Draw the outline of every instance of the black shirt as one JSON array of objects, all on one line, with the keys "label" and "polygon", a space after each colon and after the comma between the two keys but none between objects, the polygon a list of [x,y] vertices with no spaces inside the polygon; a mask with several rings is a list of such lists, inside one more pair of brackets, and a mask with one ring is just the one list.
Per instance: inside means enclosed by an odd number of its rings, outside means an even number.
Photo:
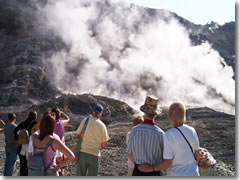
[{"label": "black shirt", "polygon": [[19,130],[23,129],[27,129],[30,137],[31,133],[31,131],[33,126],[38,123],[36,120],[33,120],[29,118],[25,119],[27,120],[21,122],[15,129],[14,132],[14,136],[17,141],[18,139],[18,134]]}]

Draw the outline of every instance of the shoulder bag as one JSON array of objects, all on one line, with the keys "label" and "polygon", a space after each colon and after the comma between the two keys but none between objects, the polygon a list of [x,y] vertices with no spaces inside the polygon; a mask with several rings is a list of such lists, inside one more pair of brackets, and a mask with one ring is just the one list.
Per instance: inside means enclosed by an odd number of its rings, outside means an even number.
[{"label": "shoulder bag", "polygon": [[193,149],[189,142],[184,135],[180,129],[176,127],[173,128],[175,128],[180,132],[188,144],[191,150],[195,160],[196,160],[196,158],[194,154]]},{"label": "shoulder bag", "polygon": [[80,134],[80,136],[77,143],[76,143],[72,149],[71,149],[75,156],[74,162],[78,161],[80,153],[81,147],[81,146],[83,139],[86,129],[89,119],[89,117],[88,117],[85,122]]}]

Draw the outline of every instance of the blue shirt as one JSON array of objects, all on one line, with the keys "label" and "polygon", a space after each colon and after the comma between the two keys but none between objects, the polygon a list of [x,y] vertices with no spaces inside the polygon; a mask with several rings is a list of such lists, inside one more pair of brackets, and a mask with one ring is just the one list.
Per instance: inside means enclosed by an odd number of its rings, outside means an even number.
[{"label": "blue shirt", "polygon": [[15,124],[10,123],[6,123],[4,127],[5,141],[5,148],[6,152],[17,152],[17,148],[15,139],[14,134],[14,129],[15,129],[17,125]]},{"label": "blue shirt", "polygon": [[127,147],[127,152],[132,155],[134,160],[136,164],[143,164],[148,163],[146,164],[154,165],[159,163],[162,162],[163,156],[163,137],[164,133],[160,128],[155,125],[153,125],[141,123],[132,129],[130,133],[128,142]]}]

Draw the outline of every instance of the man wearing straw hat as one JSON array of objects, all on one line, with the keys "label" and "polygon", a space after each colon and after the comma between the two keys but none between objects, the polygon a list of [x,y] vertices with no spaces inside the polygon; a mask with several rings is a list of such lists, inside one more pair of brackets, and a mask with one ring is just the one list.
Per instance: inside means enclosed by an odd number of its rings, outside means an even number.
[{"label": "man wearing straw hat", "polygon": [[135,165],[132,176],[160,176],[162,175],[161,171],[157,171],[153,170],[153,172],[145,173],[147,172],[141,172],[138,170],[138,166],[145,163],[153,165],[157,164],[162,162],[163,154],[163,137],[164,133],[159,127],[155,125],[155,117],[161,114],[162,110],[158,107],[158,98],[152,95],[148,95],[145,100],[145,104],[140,107],[140,111],[144,112],[144,121],[140,124],[133,128],[130,133],[127,148],[128,157],[133,161]]}]

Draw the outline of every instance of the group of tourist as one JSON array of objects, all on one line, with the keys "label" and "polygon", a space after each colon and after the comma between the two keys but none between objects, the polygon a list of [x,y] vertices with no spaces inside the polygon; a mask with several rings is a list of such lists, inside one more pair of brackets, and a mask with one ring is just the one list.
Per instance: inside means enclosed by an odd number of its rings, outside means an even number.
[{"label": "group of tourist", "polygon": [[[29,161],[31,157],[38,153],[44,153],[43,160],[43,164],[46,169],[45,176],[64,176],[64,168],[74,161],[75,156],[71,149],[65,145],[64,128],[70,121],[69,117],[62,111],[58,108],[54,108],[44,113],[40,122],[37,122],[37,111],[32,111],[30,112],[27,119],[23,121],[18,125],[15,124],[16,120],[16,114],[12,113],[8,113],[8,119],[6,123],[1,119],[0,122],[2,124],[2,128],[0,128],[0,132],[4,132],[5,136],[5,146],[6,156],[4,170],[4,176],[13,176],[16,165],[17,155],[19,155],[20,165],[20,176],[35,176],[36,174]],[[100,151],[101,147],[106,147],[109,138],[106,126],[100,119],[103,113],[103,106],[97,103],[93,108],[92,115],[85,119],[81,123],[74,136],[74,138],[78,139],[81,133],[86,120],[88,119],[87,131],[84,136],[84,140],[81,147],[80,157],[77,162],[77,170],[75,175],[79,176],[83,176],[87,175],[92,176],[97,176],[100,163]],[[24,133],[29,135],[26,143],[23,143],[23,141]]]},{"label": "group of tourist", "polygon": [[[6,156],[4,170],[4,176],[13,176],[16,165],[17,155],[19,156],[20,164],[20,176],[31,176],[36,175],[30,163],[29,159],[36,153],[44,153],[43,160],[44,167],[47,169],[44,175],[51,176],[64,176],[64,168],[74,161],[76,162],[76,176],[97,176],[100,164],[101,148],[105,148],[109,139],[108,132],[106,126],[101,120],[104,109],[102,105],[96,104],[92,110],[92,114],[82,120],[73,137],[80,143],[79,153],[78,154],[65,145],[64,128],[70,121],[69,117],[62,111],[58,108],[54,108],[44,113],[40,122],[37,122],[37,111],[30,111],[27,119],[16,125],[16,115],[13,113],[9,113],[7,122],[0,120],[3,127],[0,128],[0,132],[4,132],[5,136],[5,146]],[[174,127],[165,132],[155,124],[155,118],[162,114],[162,109],[160,109],[158,104],[159,99],[155,96],[147,96],[144,104],[140,108],[144,115],[138,115],[133,118],[133,127],[127,135],[128,171],[128,176],[159,176],[163,175],[162,171],[166,170],[167,176],[199,176],[199,172],[197,164],[199,157],[199,142],[197,134],[194,128],[185,124],[186,118],[186,111],[182,103],[174,103],[169,107],[168,114],[168,118],[170,122]],[[26,143],[22,143],[23,132],[24,128],[29,136]],[[76,161],[77,155],[79,157]]]}]

